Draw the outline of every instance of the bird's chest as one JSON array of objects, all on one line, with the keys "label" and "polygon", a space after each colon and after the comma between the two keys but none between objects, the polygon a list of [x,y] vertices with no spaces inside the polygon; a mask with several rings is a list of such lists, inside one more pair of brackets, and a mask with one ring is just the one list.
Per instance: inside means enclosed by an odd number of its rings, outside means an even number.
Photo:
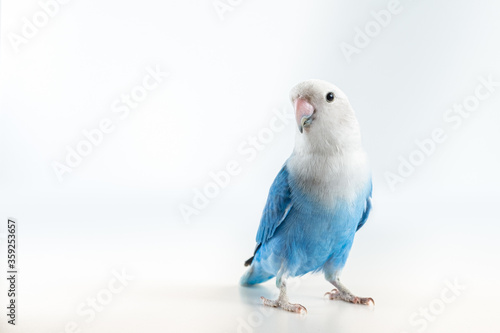
[{"label": "bird's chest", "polygon": [[321,239],[326,246],[333,242],[338,242],[353,236],[363,213],[363,208],[360,199],[349,202],[341,198],[337,198],[331,207],[326,207],[320,203],[310,201],[304,205],[300,205],[294,206],[294,218],[297,228],[304,237],[316,239]]},{"label": "bird's chest", "polygon": [[345,156],[341,158],[315,158],[303,159],[299,157],[294,160],[290,161],[290,179],[296,217],[297,228],[301,230],[304,237],[315,240],[316,245],[328,252],[334,246],[351,241],[363,213],[369,181],[369,174],[365,160],[356,156]]},{"label": "bird's chest", "polygon": [[298,196],[301,196],[328,209],[334,209],[339,206],[348,206],[357,200],[359,196],[366,187],[370,177],[368,167],[363,153],[359,154],[352,154],[340,157],[332,156],[295,156],[291,159],[289,164],[291,185]]}]

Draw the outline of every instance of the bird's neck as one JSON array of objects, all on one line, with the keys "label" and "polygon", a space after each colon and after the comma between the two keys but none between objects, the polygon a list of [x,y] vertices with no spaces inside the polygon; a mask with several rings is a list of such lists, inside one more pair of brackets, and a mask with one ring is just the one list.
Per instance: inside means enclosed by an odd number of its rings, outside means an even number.
[{"label": "bird's neck", "polygon": [[352,145],[348,146],[333,146],[328,150],[323,147],[319,149],[304,149],[305,147],[296,146],[294,152],[288,162],[288,167],[291,175],[295,183],[304,192],[328,204],[341,200],[351,201],[355,199],[360,190],[365,187],[370,178],[370,173],[365,152],[360,145]]}]

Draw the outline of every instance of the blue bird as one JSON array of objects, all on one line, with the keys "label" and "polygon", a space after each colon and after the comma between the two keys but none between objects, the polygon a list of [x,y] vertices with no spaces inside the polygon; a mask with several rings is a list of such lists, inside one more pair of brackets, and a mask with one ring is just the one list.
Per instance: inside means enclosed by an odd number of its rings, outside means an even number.
[{"label": "blue bird", "polygon": [[271,186],[256,238],[257,245],[253,256],[245,262],[245,266],[250,266],[239,282],[245,286],[255,285],[276,277],[276,284],[280,291],[278,300],[271,300],[261,297],[265,306],[280,307],[290,312],[307,313],[306,308],[299,304],[290,304],[286,291],[286,279],[322,270],[326,278],[335,288],[326,294],[331,299],[366,305],[374,304],[373,298],[356,297],[341,283],[339,277],[348,257],[356,232],[365,224],[371,209],[372,182],[366,154],[362,147],[359,125],[346,95],[336,85],[320,80],[308,80],[293,87],[290,94],[298,126],[293,153],[287,160]]}]

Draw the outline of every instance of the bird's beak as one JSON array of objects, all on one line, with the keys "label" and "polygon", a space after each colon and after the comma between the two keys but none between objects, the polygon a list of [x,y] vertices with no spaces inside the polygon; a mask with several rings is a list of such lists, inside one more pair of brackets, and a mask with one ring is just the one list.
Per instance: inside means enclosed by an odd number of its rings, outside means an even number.
[{"label": "bird's beak", "polygon": [[308,102],[305,98],[299,97],[294,100],[294,105],[296,117],[296,121],[298,125],[300,133],[303,133],[303,129],[308,126],[312,123],[312,117],[315,111],[315,110],[312,104]]}]

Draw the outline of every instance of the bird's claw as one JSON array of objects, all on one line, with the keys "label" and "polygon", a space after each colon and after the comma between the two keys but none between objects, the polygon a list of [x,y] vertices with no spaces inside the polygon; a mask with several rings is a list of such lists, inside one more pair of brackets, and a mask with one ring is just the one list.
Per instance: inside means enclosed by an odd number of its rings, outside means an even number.
[{"label": "bird's claw", "polygon": [[340,292],[336,289],[334,289],[330,292],[327,292],[323,295],[326,296],[328,295],[331,300],[336,299],[335,296],[336,295]]},{"label": "bird's claw", "polygon": [[347,293],[343,293],[336,289],[334,289],[330,292],[326,292],[324,296],[328,296],[330,300],[341,300],[355,304],[370,305],[375,305],[373,298],[369,297],[366,298],[360,297],[355,296]]},{"label": "bird's claw", "polygon": [[357,304],[370,305],[374,306],[375,304],[374,299],[370,297],[364,298],[358,297],[354,297],[354,301],[351,303]]},{"label": "bird's claw", "polygon": [[307,309],[303,306],[299,304],[293,304],[287,301],[279,300],[281,299],[275,300],[270,300],[264,297],[260,297],[262,301],[265,306],[278,307],[283,309],[287,311],[293,312],[301,314],[307,314]]}]

